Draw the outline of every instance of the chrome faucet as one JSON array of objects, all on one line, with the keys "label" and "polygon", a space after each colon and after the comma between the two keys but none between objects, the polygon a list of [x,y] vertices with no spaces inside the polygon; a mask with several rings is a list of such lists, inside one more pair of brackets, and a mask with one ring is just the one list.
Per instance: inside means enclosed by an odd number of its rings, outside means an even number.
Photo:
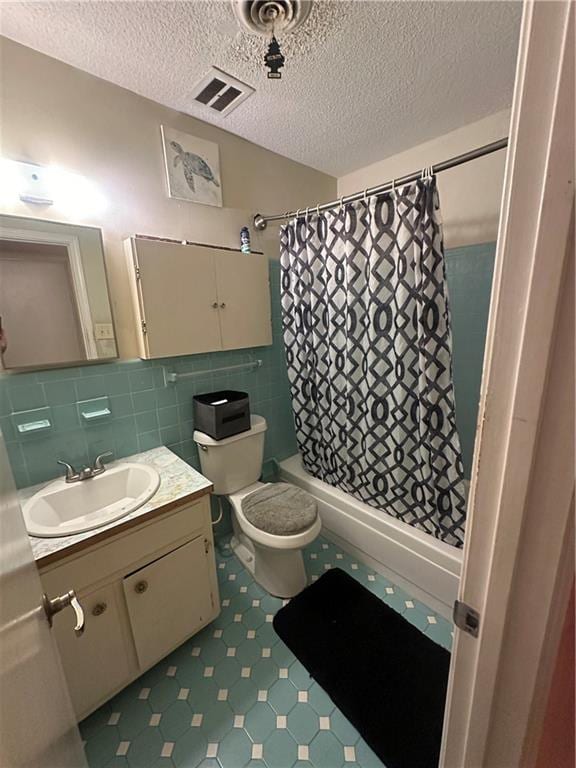
[{"label": "chrome faucet", "polygon": [[104,458],[112,456],[113,452],[109,451],[98,455],[96,458],[92,467],[85,467],[78,472],[71,464],[61,460],[57,460],[57,463],[65,467],[66,471],[65,479],[66,483],[72,483],[86,480],[97,476],[106,471],[106,467],[103,462]]}]

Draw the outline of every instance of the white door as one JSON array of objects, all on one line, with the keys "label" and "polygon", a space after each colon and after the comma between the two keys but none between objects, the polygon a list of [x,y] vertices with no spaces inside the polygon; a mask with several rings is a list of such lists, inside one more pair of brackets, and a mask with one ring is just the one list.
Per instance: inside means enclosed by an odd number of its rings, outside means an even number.
[{"label": "white door", "polygon": [[536,2],[525,0],[489,323],[459,599],[479,613],[478,637],[461,630],[456,631],[451,663],[441,767],[531,768],[534,764],[555,651],[573,577],[574,411],[574,240],[569,226],[574,209],[574,9],[571,2]]},{"label": "white door", "polygon": [[215,255],[216,274],[222,342],[222,349],[226,350],[268,345],[272,344],[269,274],[267,257],[259,254],[247,254],[219,251]]},{"label": "white door", "polygon": [[59,657],[42,604],[42,588],[26,532],[3,439],[0,432],[0,756],[1,768],[84,768],[86,763]]}]

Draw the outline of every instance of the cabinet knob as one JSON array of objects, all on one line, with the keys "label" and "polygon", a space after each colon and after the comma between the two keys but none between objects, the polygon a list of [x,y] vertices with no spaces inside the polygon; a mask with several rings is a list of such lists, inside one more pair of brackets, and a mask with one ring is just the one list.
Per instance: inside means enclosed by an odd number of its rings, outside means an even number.
[{"label": "cabinet knob", "polygon": [[226,306],[226,305],[223,301],[220,305],[221,308],[225,308]]},{"label": "cabinet knob", "polygon": [[100,602],[95,605],[92,610],[92,615],[95,616],[99,616],[103,614],[106,610],[108,605],[104,602]]},{"label": "cabinet knob", "polygon": [[148,583],[145,579],[141,581],[137,582],[134,588],[134,589],[137,594],[141,594],[145,592],[148,588]]},{"label": "cabinet knob", "polygon": [[218,302],[214,302],[212,305],[212,308],[217,309],[218,307]]}]

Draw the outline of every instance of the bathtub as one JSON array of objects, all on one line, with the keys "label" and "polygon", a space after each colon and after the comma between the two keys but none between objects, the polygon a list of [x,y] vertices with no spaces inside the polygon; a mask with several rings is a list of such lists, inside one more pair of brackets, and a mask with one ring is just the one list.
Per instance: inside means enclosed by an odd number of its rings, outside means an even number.
[{"label": "bathtub", "polygon": [[298,454],[279,463],[280,478],[304,489],[316,498],[322,522],[324,535],[418,599],[447,618],[451,618],[452,606],[457,596],[462,560],[462,551],[384,513],[308,474],[304,469]]}]

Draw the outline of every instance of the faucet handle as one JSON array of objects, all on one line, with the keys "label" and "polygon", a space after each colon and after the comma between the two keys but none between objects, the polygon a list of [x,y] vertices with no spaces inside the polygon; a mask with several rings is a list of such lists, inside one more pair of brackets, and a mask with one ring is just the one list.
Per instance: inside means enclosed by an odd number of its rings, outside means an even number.
[{"label": "faucet handle", "polygon": [[77,477],[78,473],[72,465],[62,460],[57,460],[57,463],[65,467],[66,469],[66,474],[65,478],[68,483],[73,479]]},{"label": "faucet handle", "polygon": [[94,465],[93,466],[94,470],[104,471],[105,467],[103,460],[105,458],[114,456],[112,451],[108,451],[98,455],[94,461]]}]

